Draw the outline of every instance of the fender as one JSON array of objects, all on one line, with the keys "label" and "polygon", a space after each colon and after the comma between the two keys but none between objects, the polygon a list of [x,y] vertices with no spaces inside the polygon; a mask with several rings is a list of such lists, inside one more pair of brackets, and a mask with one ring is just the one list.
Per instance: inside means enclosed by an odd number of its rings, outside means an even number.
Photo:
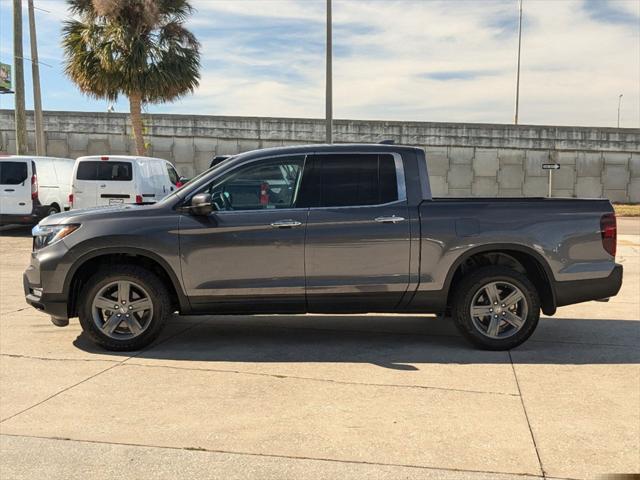
[{"label": "fender", "polygon": [[177,294],[181,312],[188,313],[192,310],[189,300],[184,291],[178,277],[173,269],[163,258],[151,251],[145,249],[134,247],[113,247],[111,248],[100,248],[86,253],[77,259],[75,261],[69,269],[65,278],[63,288],[64,296],[68,298],[71,282],[78,269],[88,261],[98,257],[113,254],[129,254],[144,257],[155,262],[163,269],[170,279]]},{"label": "fender", "polygon": [[450,289],[454,274],[460,265],[474,255],[485,252],[509,250],[525,254],[533,258],[542,268],[544,273],[550,296],[550,302],[543,302],[543,312],[548,315],[555,313],[557,306],[557,296],[555,290],[555,280],[552,272],[548,264],[542,255],[533,249],[525,245],[509,243],[493,243],[474,247],[466,251],[457,258],[450,268],[447,274],[444,285],[444,291],[449,295]]}]

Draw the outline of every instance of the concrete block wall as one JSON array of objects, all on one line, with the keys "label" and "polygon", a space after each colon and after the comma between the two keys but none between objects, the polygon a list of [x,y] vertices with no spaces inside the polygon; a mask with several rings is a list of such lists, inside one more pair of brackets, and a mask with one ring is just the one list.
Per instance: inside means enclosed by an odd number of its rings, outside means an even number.
[{"label": "concrete block wall", "polygon": [[[372,143],[391,138],[397,143],[420,146],[425,149],[430,173],[432,192],[436,196],[547,196],[549,174],[541,168],[543,163],[558,163],[562,167],[553,173],[553,195],[571,197],[605,197],[617,202],[640,202],[640,129],[511,125],[335,120],[335,143]],[[311,119],[203,116],[153,114],[145,116],[149,154],[172,161],[182,176],[191,177],[207,168],[213,155],[234,154],[254,149],[297,144],[322,143],[324,139],[324,121]],[[45,127],[48,155],[73,158],[90,154],[134,154],[135,147],[127,114],[117,113],[45,112]],[[15,153],[14,111],[0,109],[0,152]],[[30,153],[35,150],[33,116],[28,112],[28,140]]]}]

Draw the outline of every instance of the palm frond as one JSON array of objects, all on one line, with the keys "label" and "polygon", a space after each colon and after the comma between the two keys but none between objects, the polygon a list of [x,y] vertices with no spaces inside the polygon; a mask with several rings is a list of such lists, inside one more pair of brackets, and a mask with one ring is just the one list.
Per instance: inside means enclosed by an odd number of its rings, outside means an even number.
[{"label": "palm frond", "polygon": [[64,22],[62,47],[65,57],[65,72],[78,86],[83,93],[99,98],[115,99],[119,94],[140,96],[143,102],[169,102],[193,91],[199,85],[200,45],[194,35],[184,27],[184,20],[193,10],[188,0],[68,0],[70,10],[80,18]]}]

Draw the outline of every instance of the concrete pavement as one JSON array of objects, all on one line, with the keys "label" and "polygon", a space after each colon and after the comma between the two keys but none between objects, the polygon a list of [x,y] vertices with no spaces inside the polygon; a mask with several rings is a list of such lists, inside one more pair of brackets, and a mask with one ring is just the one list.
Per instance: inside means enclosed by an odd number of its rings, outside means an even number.
[{"label": "concrete pavement", "polygon": [[46,316],[25,305],[20,281],[31,247],[27,230],[3,231],[0,240],[0,478],[252,478],[513,478],[591,478],[604,473],[640,472],[640,219],[621,219],[617,260],[626,266],[622,293],[607,304],[593,302],[561,308],[553,318],[543,318],[533,338],[512,352],[483,352],[470,349],[448,322],[425,316],[220,316],[176,318],[155,346],[135,354],[115,354],[97,349],[83,337],[76,319],[66,328],[53,327]]}]

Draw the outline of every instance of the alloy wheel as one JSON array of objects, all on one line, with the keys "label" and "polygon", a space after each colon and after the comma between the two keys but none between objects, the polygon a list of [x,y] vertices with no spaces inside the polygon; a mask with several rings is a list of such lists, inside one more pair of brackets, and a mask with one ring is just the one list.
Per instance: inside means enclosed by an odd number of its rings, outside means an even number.
[{"label": "alloy wheel", "polygon": [[153,304],[147,291],[137,283],[126,280],[118,280],[108,284],[99,291],[92,301],[92,315],[94,323],[103,334],[115,339],[122,340],[134,338],[142,334],[149,326],[153,317]]},{"label": "alloy wheel", "polygon": [[486,284],[477,290],[473,297],[470,308],[470,313],[474,327],[484,336],[494,339],[501,339],[513,336],[521,330],[527,318],[528,312],[527,300],[521,289],[509,282],[503,281],[495,281]]}]

